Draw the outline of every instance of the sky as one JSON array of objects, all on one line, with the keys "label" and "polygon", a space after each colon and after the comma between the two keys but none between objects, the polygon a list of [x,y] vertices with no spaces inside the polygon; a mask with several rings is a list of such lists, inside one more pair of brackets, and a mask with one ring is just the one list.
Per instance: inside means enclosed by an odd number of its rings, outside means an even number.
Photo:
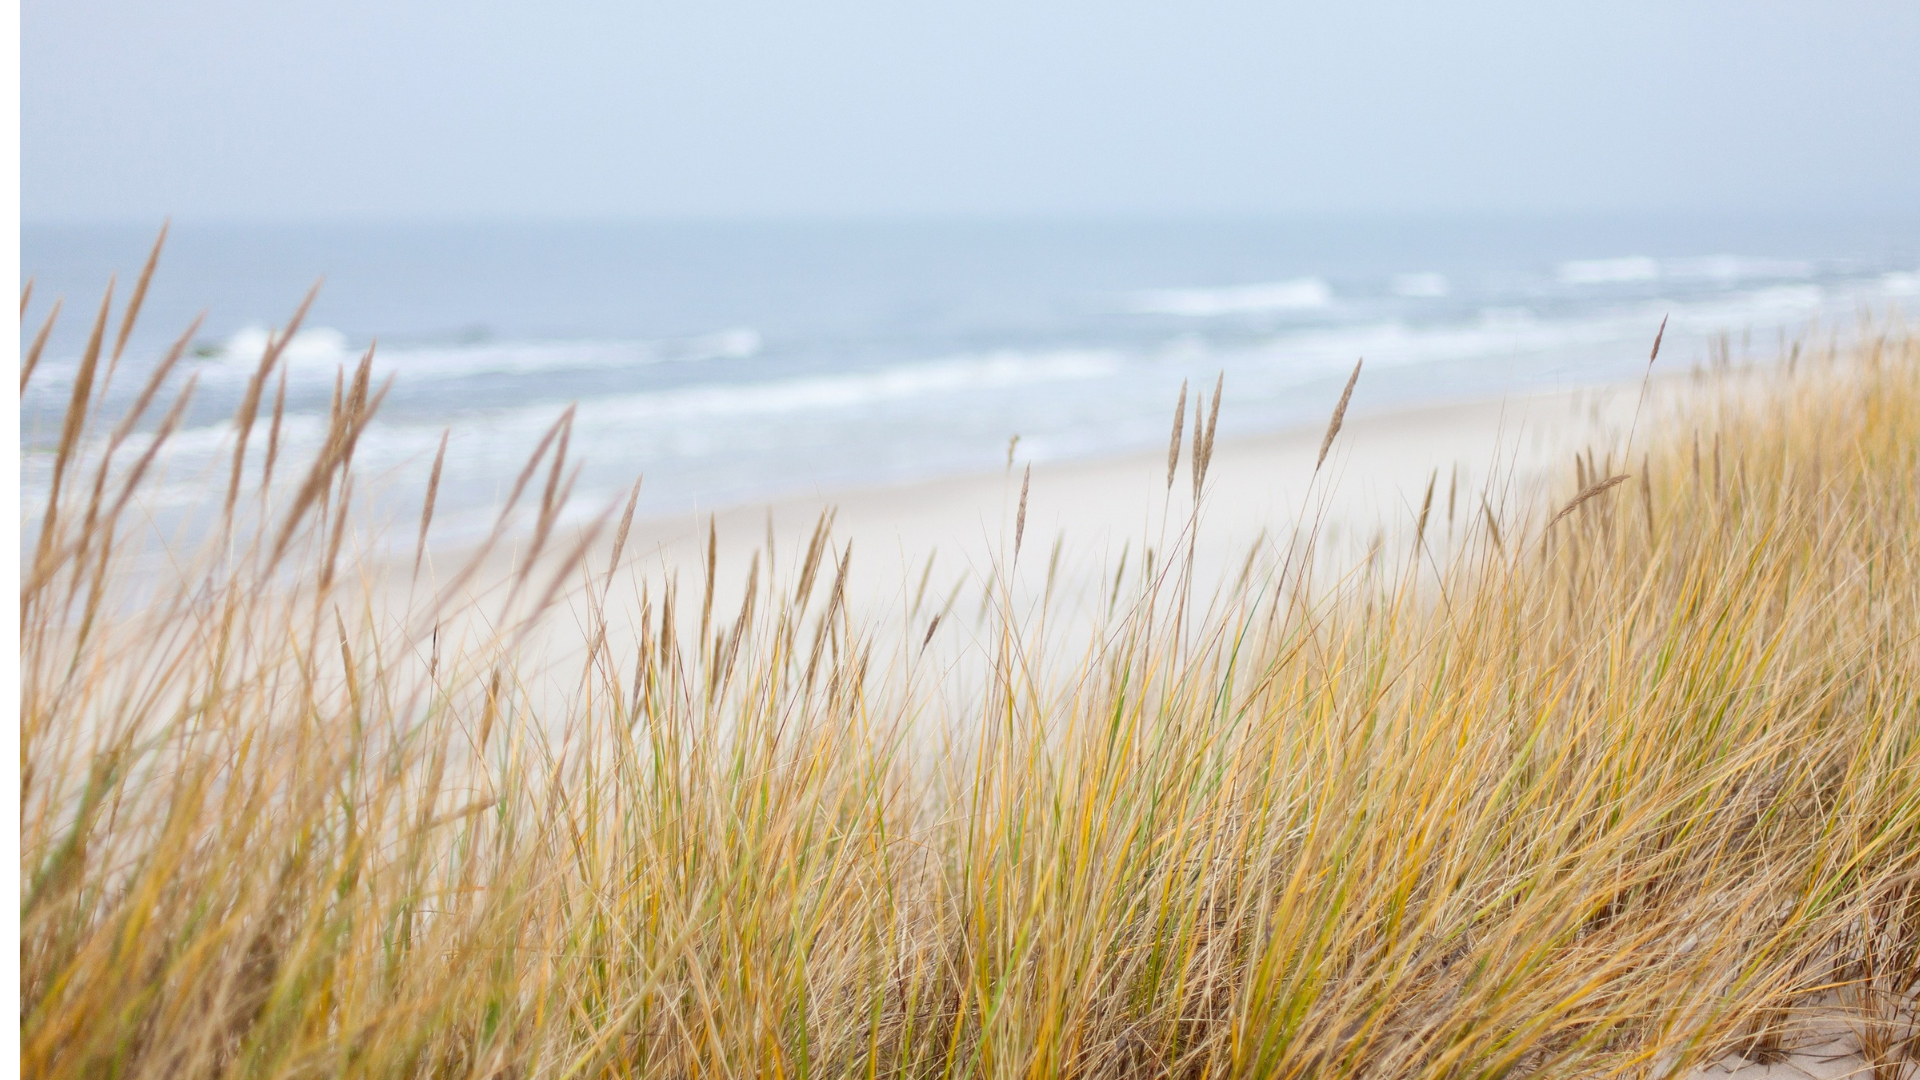
[{"label": "sky", "polygon": [[510,218],[1427,213],[1638,211],[1913,212],[1920,201],[1920,11],[1912,0],[1541,0],[1292,2],[1249,0],[543,0],[26,0],[22,5],[21,203],[23,220]]}]

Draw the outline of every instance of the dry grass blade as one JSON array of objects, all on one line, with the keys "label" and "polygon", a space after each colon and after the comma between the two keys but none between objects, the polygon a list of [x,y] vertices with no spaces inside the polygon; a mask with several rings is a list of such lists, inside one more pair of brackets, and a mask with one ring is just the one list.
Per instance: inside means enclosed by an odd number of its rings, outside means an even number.
[{"label": "dry grass blade", "polygon": [[22,365],[20,384],[20,389],[23,393],[43,354],[46,344],[62,307],[63,299],[56,299],[51,311],[25,354]]},{"label": "dry grass blade", "polygon": [[1016,524],[1014,550],[1016,559],[1020,551],[1023,540],[1031,475],[1031,468],[1029,464],[1024,471],[1016,518]]},{"label": "dry grass blade", "polygon": [[824,648],[833,638],[835,620],[841,609],[853,545],[849,542],[841,555],[827,605],[820,618],[812,644],[804,677],[804,684],[810,691],[814,683],[818,667]]},{"label": "dry grass blade", "polygon": [[115,282],[110,279],[77,372],[64,419],[55,458],[52,501],[57,501],[61,478],[80,440],[92,402],[94,381],[101,352],[103,336],[110,312]]},{"label": "dry grass blade", "polygon": [[[441,589],[439,597],[428,611],[437,610],[456,596],[480,570],[508,529],[520,499],[537,468],[562,431],[570,428],[576,407],[570,405],[546,431],[529,456],[500,510],[487,536],[449,583]],[[526,577],[521,573],[510,588],[510,599],[516,596]],[[283,530],[281,543],[276,546],[276,562],[289,534]],[[303,486],[301,499],[305,497],[317,474],[310,472],[308,486]],[[299,519],[290,512],[288,519],[288,529]],[[297,498],[296,510],[304,504]]]},{"label": "dry grass blade", "polygon": [[1652,479],[1650,458],[1643,455],[1643,467],[1640,476],[1642,482],[1640,486],[1645,520],[1647,525],[1648,541],[1650,546],[1656,544],[1658,539],[1652,491]]},{"label": "dry grass blade", "polygon": [[521,630],[509,648],[510,653],[517,651],[537,628],[540,618],[551,606],[574,571],[583,565],[587,551],[598,537],[611,516],[612,510],[610,506],[604,510],[584,529],[574,545],[558,562],[548,584],[522,621]]},{"label": "dry grass blade", "polygon": [[1663,316],[1650,351],[1648,365],[1643,377],[1633,417],[1625,444],[1626,451],[1630,454],[1640,415],[1643,408],[1650,385],[1652,369],[1660,350],[1669,316]]},{"label": "dry grass blade", "polygon": [[1218,376],[1209,411],[1204,442],[1204,452],[1205,466],[1202,471],[1203,477],[1211,462],[1213,451],[1221,401],[1224,393],[1224,370]]},{"label": "dry grass blade", "polygon": [[357,366],[351,391],[347,399],[346,410],[360,420],[346,429],[346,442],[342,459],[344,463],[350,463],[359,438],[378,407],[378,402],[392,386],[393,376],[389,375],[378,394],[370,394],[370,384],[372,361],[377,342],[369,346]]},{"label": "dry grass blade", "polygon": [[620,561],[636,509],[642,483],[642,479],[636,479],[618,525],[609,560],[606,576],[610,587],[612,578],[619,567]]},{"label": "dry grass blade", "polygon": [[929,551],[916,587],[908,613],[910,619],[918,615],[921,609],[930,580],[937,551],[937,546]]},{"label": "dry grass blade", "polygon": [[[558,524],[584,463],[576,463],[573,469],[562,478],[556,469],[550,476],[540,515],[536,520],[533,534],[527,546],[523,561],[523,573],[515,579],[514,587],[509,592],[504,607],[511,608],[520,586],[530,576],[537,561],[546,548],[546,544]],[[564,461],[565,435],[554,456],[554,463],[557,467]]]},{"label": "dry grass blade", "polygon": [[1323,465],[1332,445],[1342,426],[1345,414],[1364,362],[1362,357],[1356,364],[1345,385],[1331,418],[1316,459],[1315,472]]},{"label": "dry grass blade", "polygon": [[109,442],[110,449],[119,446],[130,435],[144,416],[164,383],[183,356],[188,346],[201,327],[204,317],[204,312],[194,318],[185,332],[176,339],[150,374],[133,404],[112,430]]},{"label": "dry grass blade", "polygon": [[1632,474],[1618,474],[1591,484],[1581,491],[1555,514],[1548,524],[1549,529],[1588,501],[1595,498],[1630,478]]},{"label": "dry grass blade", "polygon": [[164,222],[150,251],[127,307],[111,355],[108,371],[109,378],[121,359],[133,328],[143,305],[145,297],[169,231],[169,222]]},{"label": "dry grass blade", "polygon": [[[288,551],[308,513],[320,500],[331,485],[337,473],[348,465],[361,427],[370,419],[378,400],[362,405],[357,404],[360,394],[337,395],[331,423],[321,450],[310,467],[284,517],[278,536],[269,553],[266,568],[270,573]],[[363,359],[363,371],[368,362]]]},{"label": "dry grass blade", "polygon": [[700,631],[700,640],[704,649],[711,626],[711,617],[717,574],[717,521],[714,515],[709,515],[709,534],[704,563],[705,576]]},{"label": "dry grass blade", "polygon": [[[235,415],[234,426],[236,441],[223,517],[230,523],[240,489],[247,447],[267,380],[287,344],[298,331],[317,296],[322,282],[316,281],[297,308],[284,331],[270,339],[255,372],[248,382],[244,397]],[[356,388],[364,402],[364,381],[370,366],[373,349],[369,348],[360,365],[360,378],[356,380]]]},{"label": "dry grass blade", "polygon": [[108,530],[117,522],[138,491],[141,484],[156,458],[178,427],[197,387],[198,373],[190,376],[157,427],[145,450],[126,474],[119,494],[113,503],[98,519]]},{"label": "dry grass blade", "polygon": [[[573,411],[570,407],[564,418],[564,424],[560,429],[558,440],[549,470],[548,480],[543,491],[538,520],[544,523],[556,513],[560,484],[568,453],[573,422]],[[539,546],[536,541],[535,548]]]},{"label": "dry grass blade", "polygon": [[[110,312],[114,285],[110,279],[78,370],[63,423],[60,440],[56,450],[46,506],[40,524],[40,535],[35,561],[35,578],[42,578],[42,564],[54,550],[58,538],[59,510],[64,478],[76,451],[92,404],[93,381],[101,351],[103,335]],[[30,594],[23,591],[23,605]]]},{"label": "dry grass blade", "polygon": [[1174,480],[1180,451],[1188,389],[1188,383],[1183,379],[1177,403],[1168,453],[1166,485],[1169,491]]},{"label": "dry grass blade", "polygon": [[149,410],[160,389],[175,367],[201,324],[201,318],[196,317],[185,333],[179,336],[150,374],[133,404],[114,427],[95,473],[95,478],[86,516],[80,531],[78,560],[84,560],[96,525],[101,521],[99,514],[116,453]]},{"label": "dry grass blade", "polygon": [[794,593],[794,606],[803,610],[808,602],[828,539],[834,514],[834,510],[830,507],[821,511],[810,538]]},{"label": "dry grass blade", "polygon": [[[197,372],[190,377],[160,422],[143,453],[125,473],[118,496],[105,512],[98,516],[99,528],[110,532],[137,493],[153,463],[179,425],[196,389],[198,376]],[[94,529],[88,529],[56,550],[50,550],[36,561],[32,575],[23,585],[21,593],[23,607],[50,581],[54,579],[60,566],[81,553],[92,539]]]},{"label": "dry grass blade", "polygon": [[574,405],[569,405],[543,435],[542,439],[535,446],[509,494],[503,509],[503,516],[515,506],[541,461],[556,438],[565,438],[565,433],[570,432],[576,409]]},{"label": "dry grass blade", "polygon": [[1414,546],[1417,552],[1423,542],[1429,516],[1432,506],[1437,483],[1437,468],[1430,473],[1430,477],[1417,518]]},{"label": "dry grass blade", "polygon": [[417,577],[424,558],[425,542],[432,519],[450,434],[448,429],[443,434],[438,446],[431,470],[424,499],[412,573]]},{"label": "dry grass blade", "polygon": [[280,438],[286,404],[288,369],[284,366],[280,369],[273,412],[270,422],[267,449],[262,468],[260,487],[263,513],[266,508],[280,447]]},{"label": "dry grass blade", "polygon": [[714,671],[714,676],[709,686],[709,693],[715,696],[724,694],[745,634],[751,623],[757,600],[759,585],[760,556],[757,551],[752,558],[747,576],[741,608],[726,639],[726,643]]}]

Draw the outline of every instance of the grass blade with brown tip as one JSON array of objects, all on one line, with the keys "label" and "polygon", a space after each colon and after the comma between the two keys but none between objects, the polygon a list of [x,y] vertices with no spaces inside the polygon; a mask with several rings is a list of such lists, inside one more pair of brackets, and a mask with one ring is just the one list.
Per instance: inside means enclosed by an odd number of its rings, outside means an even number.
[{"label": "grass blade with brown tip", "polygon": [[1332,445],[1342,426],[1345,414],[1364,362],[1362,357],[1356,364],[1344,387],[1331,418],[1316,459],[1315,474],[1323,465]]},{"label": "grass blade with brown tip", "polygon": [[1188,390],[1188,383],[1183,380],[1178,398],[1168,453],[1167,464],[1167,478],[1166,485],[1169,491],[1174,479],[1181,447],[1181,439],[1185,417],[1185,408]]},{"label": "grass blade with brown tip", "polygon": [[416,547],[416,556],[413,567],[413,573],[417,578],[424,556],[426,539],[433,514],[451,430],[445,430],[442,436],[432,466],[424,500]]}]

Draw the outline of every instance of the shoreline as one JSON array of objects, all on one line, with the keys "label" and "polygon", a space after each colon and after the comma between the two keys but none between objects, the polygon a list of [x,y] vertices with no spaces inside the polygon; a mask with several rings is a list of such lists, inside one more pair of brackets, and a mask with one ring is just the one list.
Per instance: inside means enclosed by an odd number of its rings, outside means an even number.
[{"label": "shoreline", "polygon": [[[1013,549],[1026,461],[1001,471],[752,502],[704,512],[645,515],[645,485],[618,564],[609,575],[618,506],[556,597],[556,606],[530,625],[502,610],[491,620],[457,619],[441,628],[469,641],[497,640],[507,626],[534,668],[577,674],[588,626],[603,625],[605,645],[617,656],[638,647],[645,611],[673,589],[680,605],[704,603],[709,549],[714,557],[712,612],[718,621],[741,609],[750,576],[792,587],[821,516],[831,515],[828,561],[852,554],[843,597],[847,615],[881,640],[921,641],[932,613],[950,610],[974,620],[993,603],[1028,612],[1046,605],[1071,617],[1054,628],[1077,639],[1097,631],[1118,572],[1192,538],[1187,565],[1195,591],[1207,596],[1236,581],[1257,562],[1277,564],[1294,529],[1313,534],[1315,572],[1345,573],[1377,547],[1403,558],[1429,481],[1436,489],[1423,562],[1443,563],[1446,549],[1483,513],[1481,497],[1499,518],[1538,510],[1556,478],[1572,484],[1574,453],[1617,445],[1632,426],[1643,383],[1638,380],[1431,404],[1347,417],[1316,476],[1325,423],[1218,441],[1196,518],[1192,492],[1190,419],[1171,486],[1165,454],[1133,453],[1086,460],[1032,463],[1021,549]],[[474,547],[429,545],[420,581],[411,585],[411,559],[388,561],[394,576],[369,584],[387,610],[407,611],[461,574],[469,615],[517,594],[525,605],[542,589],[508,587],[529,570],[518,531],[471,569]],[[1692,390],[1688,373],[1674,372],[1652,378],[1634,439],[1641,446],[1658,433],[1658,416]],[[555,530],[533,562],[540,584],[585,533],[571,525]],[[829,561],[813,594],[819,604],[837,575]]]},{"label": "shoreline", "polygon": [[[1056,540],[1074,557],[1109,556],[1180,531],[1193,511],[1190,425],[1170,485],[1165,454],[1137,452],[1091,459],[1030,463],[1018,458],[1006,470],[776,498],[693,512],[646,515],[644,485],[622,563],[643,572],[702,571],[711,527],[722,583],[772,540],[781,567],[804,546],[822,512],[833,511],[833,537],[860,550],[864,599],[875,599],[877,578],[912,586],[931,552],[943,563],[985,572],[1011,554],[1022,482],[1031,467],[1021,563],[1043,562]],[[1221,439],[1214,451],[1201,503],[1195,550],[1200,567],[1214,575],[1239,566],[1249,544],[1298,524],[1318,523],[1323,541],[1334,549],[1365,547],[1376,529],[1391,532],[1416,517],[1428,479],[1436,477],[1437,515],[1451,486],[1458,502],[1492,482],[1503,495],[1523,501],[1549,476],[1552,463],[1579,450],[1619,440],[1631,424],[1642,382],[1635,381],[1445,402],[1347,417],[1316,479],[1315,466],[1326,424],[1296,426],[1265,434]],[[1670,374],[1652,381],[1637,438],[1652,434],[1651,419],[1684,376]],[[603,553],[611,543],[603,537],[593,547]]]}]

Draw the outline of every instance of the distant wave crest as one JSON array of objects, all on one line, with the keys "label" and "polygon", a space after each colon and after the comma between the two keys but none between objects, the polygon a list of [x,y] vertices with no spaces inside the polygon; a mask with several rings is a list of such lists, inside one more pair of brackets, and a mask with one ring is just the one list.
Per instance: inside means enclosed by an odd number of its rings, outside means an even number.
[{"label": "distant wave crest", "polygon": [[1140,313],[1204,317],[1292,310],[1324,309],[1332,305],[1334,297],[1331,287],[1321,278],[1302,278],[1285,281],[1218,288],[1199,288],[1152,290],[1134,295],[1133,309]]},{"label": "distant wave crest", "polygon": [[1808,278],[1814,274],[1815,264],[1805,260],[1751,257],[1723,254],[1702,257],[1662,260],[1647,256],[1634,256],[1568,261],[1558,265],[1556,277],[1564,285],[1602,285],[1651,282],[1660,280],[1732,283],[1750,281],[1776,281]]},{"label": "distant wave crest", "polygon": [[[761,352],[764,343],[759,332],[742,326],[687,338],[650,341],[569,341],[383,346],[375,350],[374,367],[377,374],[396,373],[411,381],[608,369],[649,365],[749,358]],[[357,363],[360,353],[343,333],[326,327],[299,330],[281,355],[292,379],[329,380],[340,365]],[[269,345],[271,330],[255,326],[242,329],[221,342],[213,354],[219,362],[213,374],[250,375]]]}]

